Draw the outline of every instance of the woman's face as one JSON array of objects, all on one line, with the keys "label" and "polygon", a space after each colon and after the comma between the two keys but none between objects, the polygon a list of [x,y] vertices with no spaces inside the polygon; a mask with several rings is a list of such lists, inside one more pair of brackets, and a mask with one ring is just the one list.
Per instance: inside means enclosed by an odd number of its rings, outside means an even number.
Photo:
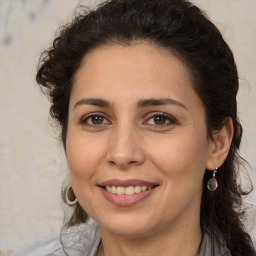
[{"label": "woman's face", "polygon": [[186,66],[176,57],[166,50],[149,44],[137,44],[129,46],[111,45],[98,48],[85,56],[81,65],[75,76],[69,107],[69,118],[66,145],[66,153],[68,166],[71,176],[72,186],[80,204],[89,215],[100,224],[102,230],[119,236],[138,237],[170,231],[177,226],[185,228],[189,225],[199,224],[200,203],[203,175],[210,161],[210,142],[207,137],[205,118],[205,111],[201,101],[193,89],[191,79]]}]

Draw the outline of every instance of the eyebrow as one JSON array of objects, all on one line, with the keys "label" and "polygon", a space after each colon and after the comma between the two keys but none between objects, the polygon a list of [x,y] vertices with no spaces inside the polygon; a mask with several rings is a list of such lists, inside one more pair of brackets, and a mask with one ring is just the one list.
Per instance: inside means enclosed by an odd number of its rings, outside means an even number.
[{"label": "eyebrow", "polygon": [[187,107],[185,105],[178,101],[170,98],[153,98],[149,99],[141,100],[137,103],[137,107],[140,108],[151,106],[164,105],[176,105],[183,108],[187,110]]},{"label": "eyebrow", "polygon": [[[187,110],[187,108],[185,105],[178,101],[170,98],[151,98],[149,99],[143,99],[138,101],[137,106],[138,108],[142,108],[151,106],[168,105],[175,105],[183,108]],[[111,107],[112,105],[110,102],[104,99],[98,98],[89,98],[87,99],[83,98],[76,102],[73,108],[74,109],[81,105],[92,105],[102,107]]]},{"label": "eyebrow", "polygon": [[73,108],[74,109],[81,105],[92,105],[102,107],[110,107],[111,105],[111,103],[106,100],[99,98],[89,98],[87,99],[83,98],[81,99],[77,102],[75,104]]}]

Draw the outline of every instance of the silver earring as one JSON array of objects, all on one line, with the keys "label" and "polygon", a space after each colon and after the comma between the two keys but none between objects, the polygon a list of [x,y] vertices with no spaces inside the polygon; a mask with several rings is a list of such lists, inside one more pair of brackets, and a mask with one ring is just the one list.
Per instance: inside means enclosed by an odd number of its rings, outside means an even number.
[{"label": "silver earring", "polygon": [[70,186],[66,189],[65,193],[66,191],[65,196],[65,202],[68,206],[72,206],[76,204],[77,202],[77,197],[76,199],[75,194],[74,196],[75,198],[72,202],[69,198],[69,194],[71,193],[71,189],[73,194],[74,194],[72,187]]},{"label": "silver earring", "polygon": [[215,177],[215,175],[217,172],[217,166],[213,172],[213,177],[209,180],[207,184],[207,188],[211,191],[215,191],[217,189],[218,185],[218,183]]}]

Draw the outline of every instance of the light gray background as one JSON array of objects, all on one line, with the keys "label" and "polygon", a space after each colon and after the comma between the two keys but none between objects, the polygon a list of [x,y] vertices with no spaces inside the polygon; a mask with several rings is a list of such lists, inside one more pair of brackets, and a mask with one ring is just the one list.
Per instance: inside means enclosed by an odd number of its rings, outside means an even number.
[{"label": "light gray background", "polygon": [[[41,0],[0,0],[0,256],[8,255],[8,251],[14,250],[27,243],[58,232],[62,221],[62,213],[60,201],[60,188],[66,173],[65,157],[55,132],[48,123],[48,110],[49,104],[38,88],[35,82],[36,67],[40,52],[51,44],[56,28],[60,25],[71,19],[73,10],[78,3],[84,3],[92,5],[100,1]],[[251,166],[249,173],[256,187],[256,117],[256,49],[256,0],[193,0],[204,9],[223,33],[225,38],[233,50],[238,66],[240,77],[241,90],[238,97],[240,118],[245,131],[241,150],[241,154],[247,159]],[[256,192],[247,201],[256,204]],[[256,238],[255,232],[251,231],[255,240]],[[249,229],[253,226],[249,224]]]}]

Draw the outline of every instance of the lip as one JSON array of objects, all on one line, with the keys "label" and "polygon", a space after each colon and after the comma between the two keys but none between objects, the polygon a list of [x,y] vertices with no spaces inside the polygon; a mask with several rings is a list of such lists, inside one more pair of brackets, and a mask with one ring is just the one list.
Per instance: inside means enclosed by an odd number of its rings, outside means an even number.
[{"label": "lip", "polygon": [[[105,198],[111,203],[117,206],[122,207],[129,207],[134,205],[144,200],[150,196],[155,191],[158,186],[159,185],[151,182],[140,180],[135,179],[125,180],[111,179],[113,180],[109,180],[105,181],[98,185],[98,186],[102,193]],[[143,191],[139,193],[130,195],[120,195],[112,193],[108,191],[103,187],[108,186],[120,186],[124,187],[131,186],[137,186],[135,185],[146,186],[154,186],[149,190]]]}]

